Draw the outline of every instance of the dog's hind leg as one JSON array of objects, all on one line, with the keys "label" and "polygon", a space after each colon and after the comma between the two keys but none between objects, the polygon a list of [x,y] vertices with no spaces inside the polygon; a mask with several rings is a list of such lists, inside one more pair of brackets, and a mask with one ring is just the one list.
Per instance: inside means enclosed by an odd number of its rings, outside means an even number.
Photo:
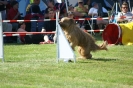
[{"label": "dog's hind leg", "polygon": [[87,59],[91,59],[92,57],[92,55],[91,55],[89,50],[85,51],[87,50],[80,47],[78,47],[78,50],[79,54],[83,57],[81,58]]}]

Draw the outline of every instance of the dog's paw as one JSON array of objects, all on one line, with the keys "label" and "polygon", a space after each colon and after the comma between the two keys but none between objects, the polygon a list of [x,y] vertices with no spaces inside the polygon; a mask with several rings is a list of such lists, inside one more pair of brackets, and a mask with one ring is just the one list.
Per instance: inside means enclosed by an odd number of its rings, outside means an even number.
[{"label": "dog's paw", "polygon": [[81,56],[77,58],[79,59],[92,59],[92,55],[88,55],[90,56]]}]

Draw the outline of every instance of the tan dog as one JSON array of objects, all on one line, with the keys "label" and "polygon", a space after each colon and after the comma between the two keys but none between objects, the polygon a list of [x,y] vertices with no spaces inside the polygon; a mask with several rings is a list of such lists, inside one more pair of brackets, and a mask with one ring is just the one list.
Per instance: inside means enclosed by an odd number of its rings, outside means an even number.
[{"label": "tan dog", "polygon": [[95,41],[93,37],[88,33],[86,33],[78,27],[76,25],[74,20],[70,18],[66,17],[65,17],[63,18],[62,18],[60,22],[60,26],[61,26],[64,32],[66,37],[70,43],[71,46],[73,50],[74,50],[77,45],[78,47],[78,51],[79,53],[82,57],[83,58],[89,59],[93,57],[92,56],[90,53],[91,51],[102,50],[107,50],[106,45],[107,47],[107,42],[105,42],[100,46],[99,47],[96,43],[95,45]]}]

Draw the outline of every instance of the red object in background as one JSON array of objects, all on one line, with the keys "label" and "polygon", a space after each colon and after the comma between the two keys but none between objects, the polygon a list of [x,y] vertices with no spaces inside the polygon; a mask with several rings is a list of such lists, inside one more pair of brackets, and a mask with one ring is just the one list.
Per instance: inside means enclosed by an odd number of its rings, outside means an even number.
[{"label": "red object in background", "polygon": [[31,20],[32,17],[37,16],[41,19],[44,19],[44,16],[39,14],[32,14],[34,15],[30,14],[27,14],[24,18],[24,20]]},{"label": "red object in background", "polygon": [[104,30],[102,35],[103,39],[103,40],[108,42],[108,44],[118,44],[122,42],[122,33],[120,28],[119,25],[115,24],[111,24],[107,25],[107,26]]}]

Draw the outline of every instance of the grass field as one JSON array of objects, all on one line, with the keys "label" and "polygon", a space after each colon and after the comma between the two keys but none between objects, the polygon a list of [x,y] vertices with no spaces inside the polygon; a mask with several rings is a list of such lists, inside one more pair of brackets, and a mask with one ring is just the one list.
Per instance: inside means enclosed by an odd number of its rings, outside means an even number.
[{"label": "grass field", "polygon": [[[56,63],[56,46],[55,44],[35,45],[29,45],[9,44],[5,44],[4,47],[5,57],[5,61],[4,63],[0,62],[0,88],[133,88],[133,46],[108,46],[109,51],[92,52],[93,58],[88,60],[83,60],[79,59],[78,58],[76,63],[66,63],[62,61],[58,63]],[[98,44],[102,43],[100,38],[96,37],[97,41]],[[78,53],[76,52],[75,51],[76,57],[79,57]]]}]

